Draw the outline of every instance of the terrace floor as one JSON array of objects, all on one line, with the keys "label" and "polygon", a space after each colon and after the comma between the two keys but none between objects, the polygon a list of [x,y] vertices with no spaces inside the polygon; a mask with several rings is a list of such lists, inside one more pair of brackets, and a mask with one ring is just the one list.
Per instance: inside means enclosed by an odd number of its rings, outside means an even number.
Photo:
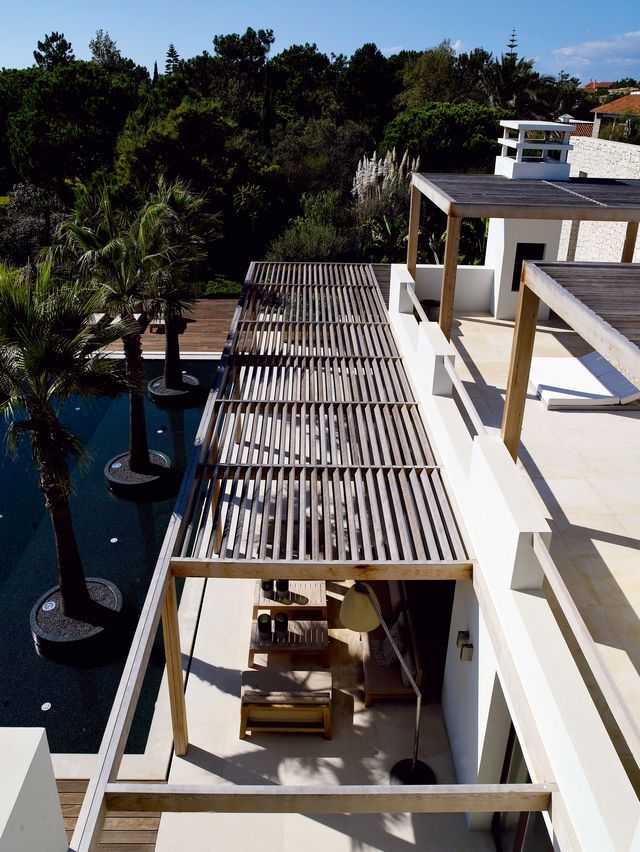
[{"label": "terrace floor", "polygon": [[[637,718],[640,714],[640,571],[638,566],[640,499],[640,408],[637,404],[604,411],[549,411],[531,391],[526,403],[519,462],[528,474],[553,533],[550,551],[625,700]],[[457,367],[485,425],[491,430],[500,431],[513,330],[513,322],[498,320],[487,314],[459,314],[451,339],[461,357]],[[538,324],[534,356],[565,356],[586,354],[590,349],[576,333],[557,321]],[[613,736],[637,790],[640,786],[640,773],[613,729]],[[601,711],[604,705],[573,641],[569,641]],[[606,724],[613,725],[603,710]]]},{"label": "terrace floor", "polygon": [[[169,783],[196,784],[234,783],[239,784],[364,784],[387,783],[389,769],[397,759],[410,755],[415,705],[411,702],[382,702],[364,709],[359,635],[338,627],[337,614],[345,586],[329,583],[330,667],[334,678],[333,737],[329,742],[317,735],[265,734],[239,739],[240,701],[240,672],[246,668],[254,581],[236,580],[208,580],[186,688],[190,746],[185,757],[173,757]],[[292,850],[385,850],[403,852],[413,849],[448,852],[455,849],[483,852],[496,849],[489,833],[468,831],[463,814],[407,815],[162,814],[155,848],[159,852],[175,852],[176,848],[199,852],[217,849],[232,849],[236,852],[288,852]],[[423,711],[420,756],[432,767],[441,783],[455,783],[456,779],[439,704],[428,704]],[[304,659],[297,659],[294,666],[304,668]],[[283,659],[282,665],[291,666],[293,662]],[[265,661],[256,655],[256,666]]]},{"label": "terrace floor", "polygon": [[[185,331],[180,337],[180,344],[183,355],[187,353],[198,353],[221,352],[225,345],[229,328],[237,303],[237,299],[199,299],[196,303],[193,313],[188,318]],[[163,352],[165,341],[164,333],[152,333],[148,327],[143,336],[143,349],[145,354]],[[112,351],[122,351],[122,341],[117,342],[108,348]]]}]

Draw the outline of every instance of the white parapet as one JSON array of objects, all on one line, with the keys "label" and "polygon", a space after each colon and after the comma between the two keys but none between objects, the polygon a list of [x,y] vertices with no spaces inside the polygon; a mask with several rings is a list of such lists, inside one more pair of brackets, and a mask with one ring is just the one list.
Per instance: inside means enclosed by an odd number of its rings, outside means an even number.
[{"label": "white parapet", "polygon": [[[556,784],[551,813],[544,816],[558,848],[594,852],[615,852],[637,848],[640,804],[594,704],[543,589],[543,569],[533,549],[534,534],[549,542],[550,530],[531,489],[498,435],[471,433],[454,398],[449,367],[455,364],[455,350],[445,339],[436,323],[415,321],[411,299],[405,296],[414,283],[404,266],[391,267],[390,316],[403,357],[427,421],[430,434],[474,554],[474,580],[457,582],[441,700],[458,779],[462,783],[499,783],[509,723],[512,719],[533,782]],[[457,644],[457,632],[468,631],[474,650],[472,660],[462,660]],[[468,820],[471,827],[488,829],[489,817],[478,814]]]},{"label": "white parapet", "polygon": [[2,756],[0,774],[0,852],[66,852],[68,845],[45,730],[41,728],[0,728],[0,752]]}]

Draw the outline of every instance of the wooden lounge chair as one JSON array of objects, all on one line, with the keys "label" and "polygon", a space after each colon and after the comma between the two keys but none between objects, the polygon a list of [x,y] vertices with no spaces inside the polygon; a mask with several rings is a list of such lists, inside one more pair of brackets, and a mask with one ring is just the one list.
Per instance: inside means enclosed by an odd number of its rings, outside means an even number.
[{"label": "wooden lounge chair", "polygon": [[325,739],[331,739],[331,727],[332,677],[329,671],[248,670],[242,673],[240,738],[245,738],[248,732],[277,732],[322,733]]}]

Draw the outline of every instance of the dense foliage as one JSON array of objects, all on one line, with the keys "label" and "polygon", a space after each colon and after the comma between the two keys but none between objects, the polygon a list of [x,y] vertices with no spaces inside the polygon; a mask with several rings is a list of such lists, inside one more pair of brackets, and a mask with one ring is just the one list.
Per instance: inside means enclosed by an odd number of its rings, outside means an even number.
[{"label": "dense foliage", "polygon": [[[500,58],[480,48],[457,54],[448,41],[423,51],[404,51],[386,58],[375,44],[365,44],[349,56],[324,54],[313,44],[291,45],[275,55],[273,31],[248,29],[244,34],[216,35],[210,52],[184,59],[172,43],[152,74],[122,54],[110,34],[99,29],[90,43],[91,61],[78,61],[63,34],[53,32],[37,44],[34,68],[0,70],[0,196],[12,196],[0,214],[0,257],[22,264],[51,239],[52,219],[65,207],[72,209],[79,187],[107,186],[116,208],[135,208],[142,190],[156,184],[159,176],[187,181],[193,190],[206,196],[203,214],[220,216],[219,240],[210,243],[202,280],[221,275],[240,282],[249,260],[267,256],[395,260],[402,256],[406,229],[406,180],[392,193],[382,191],[364,202],[350,194],[357,165],[376,151],[419,158],[424,171],[491,171],[500,117],[552,119],[565,112],[584,118],[595,103],[568,74],[553,78],[539,74],[530,60],[517,56],[514,42]],[[424,221],[431,253],[437,254],[439,221]],[[473,260],[477,233],[465,253]]]}]

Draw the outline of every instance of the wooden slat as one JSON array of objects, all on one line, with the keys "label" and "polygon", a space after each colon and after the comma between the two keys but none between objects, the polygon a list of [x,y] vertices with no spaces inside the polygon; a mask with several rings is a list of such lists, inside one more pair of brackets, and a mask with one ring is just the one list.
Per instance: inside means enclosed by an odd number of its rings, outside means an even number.
[{"label": "wooden slat", "polygon": [[572,178],[566,181],[526,180],[512,180],[500,175],[438,174],[425,174],[413,173],[412,184],[449,216],[528,219],[613,221],[640,222],[640,180],[626,179]]}]

